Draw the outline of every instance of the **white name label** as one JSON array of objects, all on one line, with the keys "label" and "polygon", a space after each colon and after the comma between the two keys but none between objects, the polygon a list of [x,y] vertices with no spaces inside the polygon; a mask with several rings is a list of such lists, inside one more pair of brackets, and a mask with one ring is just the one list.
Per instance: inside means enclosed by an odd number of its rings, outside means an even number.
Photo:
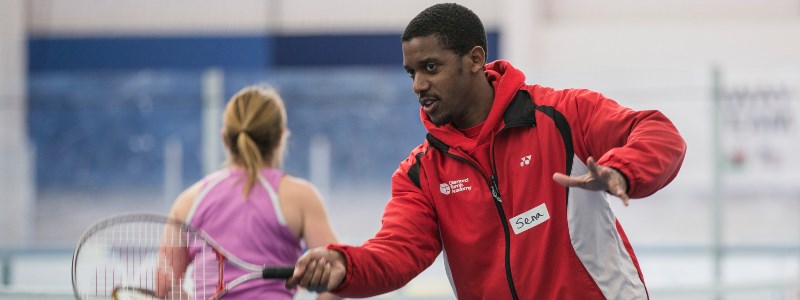
[{"label": "white name label", "polygon": [[550,217],[545,204],[543,202],[542,204],[530,210],[519,215],[509,219],[510,224],[515,234],[519,234],[544,222],[550,219]]}]

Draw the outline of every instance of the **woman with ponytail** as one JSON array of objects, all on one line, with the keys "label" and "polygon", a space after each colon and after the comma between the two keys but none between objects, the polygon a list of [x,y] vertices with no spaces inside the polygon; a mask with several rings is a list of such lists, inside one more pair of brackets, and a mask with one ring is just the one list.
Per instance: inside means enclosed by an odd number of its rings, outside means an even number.
[{"label": "woman with ponytail", "polygon": [[[170,217],[186,222],[206,232],[233,255],[255,264],[292,266],[303,252],[303,241],[307,247],[320,247],[337,241],[318,192],[314,186],[305,180],[285,174],[281,169],[285,143],[289,134],[283,101],[275,90],[259,87],[246,87],[234,95],[228,103],[224,112],[221,136],[228,155],[227,165],[222,169],[210,174],[187,189],[176,199],[170,213]],[[282,281],[274,280],[248,282],[229,292],[225,299],[293,299],[297,289],[287,289]],[[223,278],[235,278],[242,274],[235,274],[232,267]],[[331,294],[321,294],[317,299],[338,299]]]}]

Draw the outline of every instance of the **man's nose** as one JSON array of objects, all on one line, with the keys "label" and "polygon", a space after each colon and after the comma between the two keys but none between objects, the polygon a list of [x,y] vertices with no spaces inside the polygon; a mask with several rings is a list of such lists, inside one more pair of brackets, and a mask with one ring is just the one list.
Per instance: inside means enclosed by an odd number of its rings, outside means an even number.
[{"label": "man's nose", "polygon": [[413,85],[412,88],[414,93],[416,94],[420,94],[425,91],[427,91],[430,87],[430,82],[423,76],[415,76],[413,81]]}]

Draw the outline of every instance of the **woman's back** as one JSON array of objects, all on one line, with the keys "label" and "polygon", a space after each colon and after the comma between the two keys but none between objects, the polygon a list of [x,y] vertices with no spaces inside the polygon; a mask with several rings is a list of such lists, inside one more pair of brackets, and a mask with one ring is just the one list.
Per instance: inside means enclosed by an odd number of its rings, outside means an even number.
[{"label": "woman's back", "polygon": [[[227,168],[211,174],[201,181],[198,193],[186,217],[186,222],[204,231],[229,252],[245,261],[258,265],[292,266],[300,255],[302,250],[300,239],[294,236],[287,225],[278,197],[278,189],[280,181],[284,174],[279,170],[268,168],[262,168],[259,176],[246,199],[243,190],[247,175],[244,170],[237,168]],[[291,299],[296,291],[286,289],[282,280],[264,280],[244,283],[228,293],[225,298],[238,299]],[[227,282],[244,274],[244,272],[235,267],[225,268],[225,277]],[[207,288],[213,291],[217,287],[212,281]],[[195,254],[190,249],[190,257]],[[198,256],[193,259],[203,259]]]}]

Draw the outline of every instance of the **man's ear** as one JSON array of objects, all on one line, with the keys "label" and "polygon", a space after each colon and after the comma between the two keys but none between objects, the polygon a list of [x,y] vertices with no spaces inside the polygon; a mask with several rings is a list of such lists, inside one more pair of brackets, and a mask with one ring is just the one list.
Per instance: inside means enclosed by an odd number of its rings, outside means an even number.
[{"label": "man's ear", "polygon": [[470,60],[470,70],[473,72],[482,72],[483,69],[486,63],[486,50],[479,46],[474,46],[471,50],[467,55]]}]

